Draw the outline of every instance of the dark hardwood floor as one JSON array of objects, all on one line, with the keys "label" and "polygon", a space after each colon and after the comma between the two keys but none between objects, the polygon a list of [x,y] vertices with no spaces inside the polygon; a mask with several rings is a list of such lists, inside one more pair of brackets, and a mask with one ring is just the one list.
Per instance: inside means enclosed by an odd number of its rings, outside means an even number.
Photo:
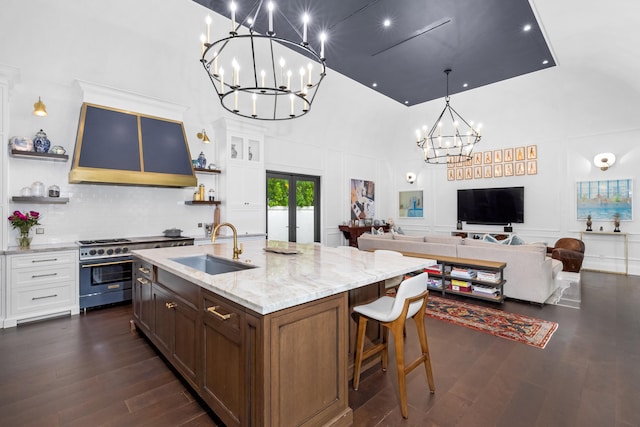
[{"label": "dark hardwood floor", "polygon": [[[354,412],[354,426],[640,426],[640,277],[582,272],[582,306],[580,310],[555,306],[539,306],[513,301],[504,303],[504,310],[558,322],[560,326],[544,350],[517,343],[426,317],[427,331],[437,392],[430,396],[424,371],[416,370],[408,376],[409,418],[403,421],[400,414],[395,371],[384,373],[376,366],[363,374],[359,391],[350,391],[349,399]],[[221,424],[205,410],[142,337],[130,331],[131,305],[124,305],[91,311],[85,314],[0,330],[0,426],[140,426],[213,426]],[[409,323],[407,353],[415,352],[419,348]],[[390,367],[395,362],[391,354]]]}]

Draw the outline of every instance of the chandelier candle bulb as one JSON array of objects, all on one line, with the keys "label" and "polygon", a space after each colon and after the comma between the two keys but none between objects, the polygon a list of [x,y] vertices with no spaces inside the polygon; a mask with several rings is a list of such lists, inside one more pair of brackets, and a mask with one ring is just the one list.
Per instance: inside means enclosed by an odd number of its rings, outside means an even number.
[{"label": "chandelier candle bulb", "polygon": [[232,61],[233,77],[233,83],[234,87],[239,87],[239,65],[236,59],[234,57]]},{"label": "chandelier candle bulb", "polygon": [[223,67],[220,67],[219,73],[220,79],[221,92],[223,93],[225,92],[224,83],[224,71]]},{"label": "chandelier candle bulb", "polygon": [[273,12],[274,6],[273,2],[269,2],[268,5],[268,34],[270,35],[274,34],[273,25]]},{"label": "chandelier candle bulb", "polygon": [[212,20],[210,15],[206,15],[208,16],[205,18],[207,34],[206,37],[206,42],[209,43],[210,43],[210,29]]},{"label": "chandelier candle bulb", "polygon": [[291,90],[291,80],[292,72],[293,71],[289,70],[287,72],[287,89],[290,90]]},{"label": "chandelier candle bulb", "polygon": [[200,37],[201,45],[201,54],[204,55],[205,50],[205,46],[206,36],[203,34],[202,33]]},{"label": "chandelier candle bulb", "polygon": [[[261,87],[264,88],[266,87],[265,84],[265,82],[266,72],[263,70],[262,69],[260,73],[261,77]],[[263,89],[262,88],[261,93],[265,93],[266,91]]]},{"label": "chandelier candle bulb", "polygon": [[301,93],[304,92],[304,82],[305,70],[302,66],[299,71],[300,75],[300,84],[301,90],[300,88]]},{"label": "chandelier candle bulb", "polygon": [[308,44],[307,35],[307,29],[309,18],[308,14],[305,13],[303,16],[303,44]]},{"label": "chandelier candle bulb", "polygon": [[312,70],[313,66],[311,62],[307,65],[308,73],[308,81],[307,85],[308,87],[312,87]]},{"label": "chandelier candle bulb", "polygon": [[238,106],[238,90],[234,90],[234,112],[238,112],[239,111]]},{"label": "chandelier candle bulb", "polygon": [[256,108],[257,96],[254,92],[254,94],[252,94],[252,116],[255,117],[257,116],[256,112]]},{"label": "chandelier candle bulb", "polygon": [[326,35],[325,33],[321,33],[320,37],[321,45],[320,54],[320,58],[324,60],[325,58],[325,54],[324,49],[325,45]]},{"label": "chandelier candle bulb", "polygon": [[285,62],[284,58],[281,57],[279,61],[279,63],[281,70],[281,85],[278,87],[281,89],[286,89],[286,86],[284,86],[284,75],[285,77],[284,70]]},{"label": "chandelier candle bulb", "polygon": [[290,94],[291,114],[290,112],[291,117],[292,116],[295,116],[294,107],[295,96],[294,94]]},{"label": "chandelier candle bulb", "polygon": [[236,28],[235,19],[236,5],[234,1],[232,1],[230,5],[231,15],[231,34],[235,34],[235,26]]}]

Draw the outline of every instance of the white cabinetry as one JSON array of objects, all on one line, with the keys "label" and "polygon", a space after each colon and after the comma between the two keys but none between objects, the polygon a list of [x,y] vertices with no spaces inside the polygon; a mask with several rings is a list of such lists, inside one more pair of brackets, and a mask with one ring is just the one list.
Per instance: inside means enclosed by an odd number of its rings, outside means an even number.
[{"label": "white cabinetry", "polygon": [[226,163],[222,177],[223,185],[225,193],[224,197],[226,208],[223,212],[223,220],[232,223],[238,231],[239,235],[266,233],[266,175],[264,165],[264,145],[263,132],[259,129],[242,123],[238,123],[228,120],[224,120],[217,125],[218,140],[223,148],[222,158]]},{"label": "white cabinetry", "polygon": [[7,308],[6,317],[3,323],[4,327],[15,327],[17,323],[65,314],[79,314],[78,288],[78,251],[73,249],[68,251],[53,251],[11,255],[6,256],[7,281],[6,286]]}]

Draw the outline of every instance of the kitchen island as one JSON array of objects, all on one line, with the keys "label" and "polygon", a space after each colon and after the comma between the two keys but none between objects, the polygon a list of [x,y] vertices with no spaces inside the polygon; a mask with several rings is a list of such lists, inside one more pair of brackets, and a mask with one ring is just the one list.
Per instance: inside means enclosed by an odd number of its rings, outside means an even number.
[{"label": "kitchen island", "polygon": [[[331,248],[316,244],[296,244],[284,242],[251,241],[245,243],[239,263],[256,267],[234,272],[212,275],[180,263],[180,258],[207,256],[230,259],[233,252],[232,243],[154,249],[134,251],[136,258],[133,299],[135,324],[222,420],[228,426],[279,426],[351,425],[352,412],[348,405],[348,370],[352,324],[349,307],[377,297],[384,292],[384,280],[431,265],[431,260],[375,254],[348,247]],[[368,335],[373,340],[379,338],[379,329],[372,328]],[[267,246],[272,250],[291,253],[265,252]]]}]

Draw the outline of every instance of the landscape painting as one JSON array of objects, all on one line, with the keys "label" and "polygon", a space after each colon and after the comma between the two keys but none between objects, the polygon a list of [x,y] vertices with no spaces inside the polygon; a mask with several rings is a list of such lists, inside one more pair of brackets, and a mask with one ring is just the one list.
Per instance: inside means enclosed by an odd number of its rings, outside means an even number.
[{"label": "landscape painting", "polygon": [[604,220],[613,221],[616,214],[618,214],[621,221],[630,221],[633,219],[632,210],[632,179],[621,179],[619,180],[585,181],[577,182],[577,219],[582,220],[586,219],[590,215],[592,220]]}]

